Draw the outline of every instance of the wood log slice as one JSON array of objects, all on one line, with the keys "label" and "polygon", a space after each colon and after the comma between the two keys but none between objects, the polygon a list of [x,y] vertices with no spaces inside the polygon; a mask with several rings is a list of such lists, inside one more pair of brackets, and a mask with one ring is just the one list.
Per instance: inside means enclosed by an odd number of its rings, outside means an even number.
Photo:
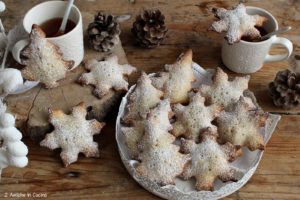
[{"label": "wood log slice", "polygon": [[[93,86],[82,86],[76,82],[79,76],[86,71],[84,68],[82,62],[78,67],[67,73],[66,78],[60,81],[58,87],[51,89],[45,89],[43,86],[39,85],[32,89],[24,93],[16,95],[11,95],[6,98],[7,107],[9,112],[16,116],[16,124],[23,132],[25,136],[29,136],[33,139],[38,141],[42,139],[46,133],[50,132],[52,128],[51,124],[48,121],[48,108],[63,110],[66,113],[70,113],[72,107],[83,101],[86,105],[88,110],[87,118],[95,118],[100,121],[103,121],[113,107],[118,105],[122,94],[118,92],[111,90],[107,95],[100,99],[91,94],[94,88]],[[97,52],[87,47],[85,49],[85,56],[84,60],[95,58],[101,60],[110,53],[113,53],[117,55],[119,59],[119,63],[124,64],[128,63],[126,55],[120,42],[111,52],[103,53]]]}]

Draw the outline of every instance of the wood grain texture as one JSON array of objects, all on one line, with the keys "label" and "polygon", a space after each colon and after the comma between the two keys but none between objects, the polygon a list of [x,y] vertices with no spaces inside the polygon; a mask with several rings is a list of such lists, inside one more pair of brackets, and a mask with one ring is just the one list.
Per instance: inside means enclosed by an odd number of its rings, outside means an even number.
[{"label": "wood grain texture", "polygon": [[[3,177],[0,184],[0,198],[7,192],[46,192],[49,199],[115,199],[159,199],[139,186],[128,174],[119,157],[114,135],[114,123],[117,108],[108,121],[108,124],[100,135],[94,138],[100,143],[100,159],[88,159],[81,156],[78,162],[67,168],[63,168],[59,156],[59,150],[53,151],[40,147],[29,139],[25,139],[25,143],[29,145],[29,156],[30,162],[28,167],[23,169],[8,168],[3,171]],[[133,4],[126,0],[77,0],[76,3],[85,18],[91,20],[96,11],[101,10],[118,15],[130,13],[133,17],[145,8],[158,8],[166,15],[166,22],[169,29],[168,36],[161,46],[155,49],[143,49],[135,45],[130,30],[134,17],[121,25],[122,32],[121,38],[129,63],[147,72],[153,72],[161,70],[164,64],[173,62],[180,53],[189,47],[193,49],[195,61],[205,68],[213,68],[217,66],[223,66],[220,59],[221,35],[206,30],[214,18],[208,11],[214,6],[231,6],[238,1],[206,1],[188,0],[184,1],[176,0],[138,0]],[[287,111],[277,108],[272,103],[267,92],[267,84],[273,80],[276,72],[289,67],[288,61],[273,63],[268,63],[259,71],[251,76],[250,87],[255,94],[259,103],[266,111],[282,114],[282,119],[268,144],[263,158],[255,174],[243,188],[226,198],[234,200],[241,199],[300,199],[300,108]],[[290,25],[294,28],[283,36],[292,40],[296,54],[300,54],[300,0],[281,0],[267,1],[245,0],[246,4],[263,8],[271,12],[277,19],[280,26]],[[2,14],[2,19],[8,28],[12,27],[25,13],[28,9],[41,1],[35,0],[25,1],[19,0],[8,0],[7,5],[7,11]],[[282,48],[277,46],[272,49],[272,53],[283,52]]]}]

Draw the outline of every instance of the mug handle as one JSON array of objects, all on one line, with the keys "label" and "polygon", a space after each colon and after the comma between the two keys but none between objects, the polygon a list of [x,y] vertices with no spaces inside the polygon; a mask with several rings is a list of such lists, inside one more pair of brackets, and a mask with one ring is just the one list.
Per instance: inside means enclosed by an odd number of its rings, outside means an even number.
[{"label": "mug handle", "polygon": [[23,64],[21,59],[20,56],[21,52],[29,43],[28,39],[24,39],[19,41],[14,45],[14,46],[12,50],[12,54],[14,58],[19,64]]},{"label": "mug handle", "polygon": [[287,53],[285,54],[277,55],[273,55],[267,54],[267,56],[265,58],[264,62],[270,62],[281,61],[287,59],[292,53],[293,49],[293,45],[291,41],[285,38],[281,37],[278,37],[274,36],[276,37],[272,43],[273,44],[277,44],[281,45],[287,49]]}]

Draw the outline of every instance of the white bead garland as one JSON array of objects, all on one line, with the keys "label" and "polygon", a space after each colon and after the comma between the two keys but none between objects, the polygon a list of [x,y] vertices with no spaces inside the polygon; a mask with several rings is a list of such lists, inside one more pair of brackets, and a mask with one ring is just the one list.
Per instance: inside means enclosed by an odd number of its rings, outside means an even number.
[{"label": "white bead garland", "polygon": [[1,177],[1,173],[2,169],[7,167],[10,166],[21,167],[25,167],[28,163],[28,159],[26,156],[28,153],[28,149],[26,145],[21,141],[22,137],[22,133],[16,128],[15,127],[15,120],[14,116],[10,114],[5,112],[6,110],[6,106],[4,106],[1,100],[0,105],[0,141],[2,141],[2,145],[0,149],[0,179]]}]

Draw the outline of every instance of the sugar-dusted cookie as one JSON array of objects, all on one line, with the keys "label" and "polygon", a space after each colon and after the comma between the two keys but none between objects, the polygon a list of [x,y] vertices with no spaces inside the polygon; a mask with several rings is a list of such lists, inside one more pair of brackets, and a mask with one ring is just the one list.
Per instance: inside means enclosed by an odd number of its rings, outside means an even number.
[{"label": "sugar-dusted cookie", "polygon": [[[172,115],[172,111],[170,105],[170,100],[168,99],[164,99],[154,108],[150,111],[144,123],[145,125],[145,131],[144,142],[151,144],[150,143],[156,144],[158,142],[162,142],[166,141],[167,143],[175,138],[174,137],[174,136],[168,132],[173,128],[171,124],[169,119]],[[148,146],[141,142],[140,145],[143,146]],[[150,141],[148,140],[152,140],[152,142]]]},{"label": "sugar-dusted cookie", "polygon": [[83,84],[90,84],[95,86],[94,92],[95,96],[101,98],[106,95],[111,88],[117,91],[128,91],[128,82],[124,79],[124,75],[129,75],[137,69],[127,64],[121,65],[118,62],[118,57],[115,55],[111,55],[106,57],[104,61],[98,61],[95,59],[90,60],[85,63],[85,68],[91,72],[87,73],[83,73],[79,78],[78,81]]},{"label": "sugar-dusted cookie", "polygon": [[127,112],[125,116],[123,117],[123,121],[128,123],[128,122],[145,118],[147,113],[160,102],[161,97],[163,96],[163,92],[155,88],[152,84],[150,79],[147,74],[143,72],[141,76],[137,82],[136,87],[129,97],[129,101],[127,107]]},{"label": "sugar-dusted cookie", "polygon": [[60,155],[65,166],[66,166],[77,161],[78,155],[79,153],[83,153],[87,157],[99,157],[99,152],[97,143],[93,141],[93,135],[99,134],[105,123],[101,123],[94,119],[92,120],[86,120],[86,116],[87,112],[84,103],[80,103],[72,109],[72,113],[69,115],[67,115],[60,110],[53,110],[49,109],[50,118],[50,122],[54,127],[54,131],[46,135],[45,140],[41,141],[40,145],[52,149],[61,148],[62,150]]},{"label": "sugar-dusted cookie", "polygon": [[188,106],[184,106],[180,104],[174,105],[173,110],[175,114],[176,118],[176,122],[173,124],[173,128],[172,132],[176,137],[182,135],[189,139],[193,139],[194,141],[198,141],[199,135],[204,128],[210,127],[216,130],[216,127],[210,123],[216,118],[214,117],[218,116],[222,109],[218,106],[214,104],[209,106],[204,106],[205,99],[200,93],[196,93],[191,99]]},{"label": "sugar-dusted cookie", "polygon": [[234,105],[232,105],[229,111],[221,113],[219,117],[217,118],[218,130],[220,137],[221,142],[230,142],[235,145],[246,146],[252,151],[258,149],[263,150],[265,145],[264,141],[259,129],[264,126],[266,121],[268,117],[268,113],[260,113],[257,111],[253,111],[249,105],[245,100],[242,96],[239,101]]},{"label": "sugar-dusted cookie", "polygon": [[195,81],[195,77],[193,73],[192,64],[192,51],[190,48],[188,51],[181,55],[177,61],[173,64],[165,65],[165,70],[168,72],[162,72],[157,76],[152,78],[153,85],[164,92],[164,97],[169,98],[171,103],[188,103],[188,93],[192,88],[192,82]]},{"label": "sugar-dusted cookie", "polygon": [[220,20],[213,23],[209,29],[220,33],[222,32],[226,32],[225,38],[228,42],[230,44],[240,41],[241,37],[244,36],[251,39],[257,39],[261,37],[259,30],[255,27],[262,27],[267,20],[267,18],[259,15],[251,15],[247,14],[246,8],[243,4],[239,4],[230,10],[227,10],[223,8],[213,8],[212,11],[216,17]]},{"label": "sugar-dusted cookie", "polygon": [[145,133],[139,145],[140,155],[139,153],[138,159],[141,162],[137,165],[136,170],[137,176],[142,177],[163,186],[163,185],[174,184],[174,178],[182,173],[184,166],[189,158],[189,156],[179,153],[179,146],[173,144],[176,138],[167,131],[171,129],[171,126],[169,122],[168,115],[171,110],[169,103],[169,100],[163,100],[158,106],[157,108],[153,109],[147,117],[145,124]]},{"label": "sugar-dusted cookie", "polygon": [[195,188],[198,190],[213,190],[213,182],[218,178],[224,182],[229,181],[236,181],[236,178],[234,176],[235,170],[229,165],[229,161],[235,160],[241,153],[240,149],[229,143],[223,145],[219,145],[216,140],[218,135],[216,131],[212,130],[211,128],[207,128],[201,135],[201,143],[197,144],[194,141],[182,139],[182,148],[184,152],[191,154],[191,159],[185,167],[182,175],[184,179],[188,179],[195,176],[196,182]]},{"label": "sugar-dusted cookie", "polygon": [[63,59],[63,54],[59,51],[59,47],[48,41],[44,32],[39,26],[34,24],[31,31],[29,45],[22,51],[22,55],[27,58],[22,61],[27,66],[21,71],[24,78],[28,80],[35,81],[39,81],[44,84],[46,88],[53,88],[58,86],[57,81],[64,78],[66,76],[66,72],[73,67],[75,61],[67,61]]},{"label": "sugar-dusted cookie", "polygon": [[243,96],[243,92],[248,88],[248,83],[250,79],[250,76],[248,75],[244,77],[236,77],[231,81],[228,80],[228,76],[221,68],[217,68],[217,69],[213,77],[213,81],[212,85],[208,85],[202,84],[199,88],[200,93],[206,98],[208,98],[209,103],[214,104],[216,104],[220,106],[223,106],[225,109],[232,104],[238,101],[241,96]]},{"label": "sugar-dusted cookie", "polygon": [[144,134],[145,125],[143,120],[139,121],[136,121],[134,122],[132,127],[122,127],[121,130],[125,137],[125,143],[128,149],[129,154],[132,159],[137,159],[139,151],[138,150],[138,144],[143,136]]}]

